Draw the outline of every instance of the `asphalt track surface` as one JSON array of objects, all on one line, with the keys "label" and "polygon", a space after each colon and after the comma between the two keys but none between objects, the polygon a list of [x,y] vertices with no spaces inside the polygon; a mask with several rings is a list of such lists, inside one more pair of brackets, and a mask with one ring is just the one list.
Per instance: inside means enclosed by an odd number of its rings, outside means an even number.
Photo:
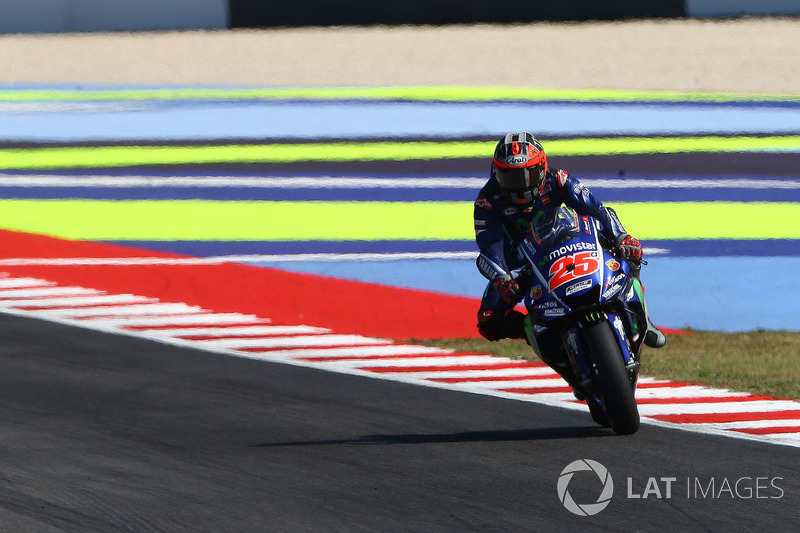
[{"label": "asphalt track surface", "polygon": [[[6,531],[535,531],[613,530],[744,531],[793,530],[800,515],[800,466],[797,449],[644,426],[632,437],[619,437],[594,425],[585,413],[508,400],[236,358],[3,314],[0,319],[4,340],[0,362],[3,467],[0,473],[0,523]],[[559,501],[556,483],[565,465],[586,457],[606,466],[614,481],[613,499],[601,513],[587,518],[570,513]],[[594,503],[601,491],[599,479],[580,472],[569,484],[570,495],[580,503]],[[664,478],[675,478],[668,499]]]}]

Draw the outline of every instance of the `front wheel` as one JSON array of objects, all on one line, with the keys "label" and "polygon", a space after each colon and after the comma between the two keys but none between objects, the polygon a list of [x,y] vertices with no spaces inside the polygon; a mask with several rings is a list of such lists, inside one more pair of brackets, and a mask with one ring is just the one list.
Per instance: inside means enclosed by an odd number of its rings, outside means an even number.
[{"label": "front wheel", "polygon": [[633,434],[638,430],[640,418],[634,395],[633,388],[624,366],[622,354],[610,324],[605,320],[584,328],[584,338],[591,353],[596,370],[596,374],[593,379],[595,389],[602,402],[606,416],[613,430],[618,434]]}]

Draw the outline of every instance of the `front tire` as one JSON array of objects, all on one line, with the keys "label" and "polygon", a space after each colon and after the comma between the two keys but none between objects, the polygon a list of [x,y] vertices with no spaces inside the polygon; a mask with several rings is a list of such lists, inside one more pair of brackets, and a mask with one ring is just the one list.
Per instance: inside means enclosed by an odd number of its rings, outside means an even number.
[{"label": "front tire", "polygon": [[596,374],[593,378],[595,390],[602,402],[606,416],[613,430],[618,434],[634,434],[639,428],[640,418],[634,395],[633,388],[623,363],[623,358],[615,336],[608,321],[602,321],[584,328],[584,338],[593,360],[596,370]]}]

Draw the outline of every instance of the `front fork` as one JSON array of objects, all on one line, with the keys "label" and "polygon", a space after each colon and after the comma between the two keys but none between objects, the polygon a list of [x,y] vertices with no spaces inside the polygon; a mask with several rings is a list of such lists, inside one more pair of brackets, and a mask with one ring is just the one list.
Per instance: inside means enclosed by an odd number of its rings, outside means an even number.
[{"label": "front fork", "polygon": [[620,313],[614,310],[608,309],[604,311],[596,311],[588,313],[581,318],[575,326],[567,328],[562,332],[562,338],[568,356],[574,370],[579,377],[581,388],[589,395],[594,396],[592,389],[592,380],[595,376],[594,364],[587,355],[591,353],[581,332],[583,328],[589,327],[606,320],[611,326],[621,353],[628,377],[634,390],[638,381],[639,370],[640,366],[639,350],[629,342],[629,333],[626,328]]}]

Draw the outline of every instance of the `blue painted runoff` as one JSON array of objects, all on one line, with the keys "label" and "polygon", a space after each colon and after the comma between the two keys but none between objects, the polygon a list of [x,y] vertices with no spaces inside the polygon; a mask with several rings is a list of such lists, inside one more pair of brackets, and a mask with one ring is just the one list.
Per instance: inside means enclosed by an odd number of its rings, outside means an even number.
[{"label": "blue painted runoff", "polygon": [[[795,273],[800,271],[800,257],[723,257],[715,258],[695,257],[653,258],[641,273],[649,310],[654,323],[665,327],[734,332],[760,329],[800,331],[800,306]],[[479,298],[487,282],[477,271],[473,260],[421,260],[412,261],[264,263],[260,265],[288,270]]]},{"label": "blue painted runoff", "polygon": [[586,135],[690,135],[795,134],[800,132],[800,106],[776,106],[710,103],[706,104],[645,103],[629,104],[541,102],[487,102],[449,103],[325,101],[307,102],[237,102],[233,101],[113,102],[46,102],[19,106],[10,112],[0,113],[0,141],[62,142],[203,141],[270,139],[350,138],[357,139],[449,137],[454,138],[483,136],[494,138],[498,132],[515,131],[527,124],[543,137]]}]

